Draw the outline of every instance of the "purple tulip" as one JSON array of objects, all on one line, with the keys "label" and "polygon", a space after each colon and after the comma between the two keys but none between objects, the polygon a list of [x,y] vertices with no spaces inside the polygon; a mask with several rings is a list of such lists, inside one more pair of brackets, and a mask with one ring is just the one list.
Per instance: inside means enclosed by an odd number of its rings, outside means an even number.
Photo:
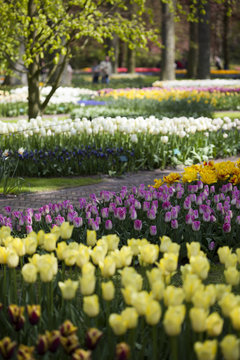
[{"label": "purple tulip", "polygon": [[58,215],[55,219],[56,224],[59,226],[65,221],[65,218],[60,215]]},{"label": "purple tulip", "polygon": [[172,204],[168,201],[164,201],[162,204],[162,208],[165,210],[166,210],[170,209],[171,205]]},{"label": "purple tulip", "polygon": [[177,219],[178,217],[179,210],[180,210],[178,206],[174,206],[176,207],[172,207],[171,212],[171,218],[173,219]]},{"label": "purple tulip", "polygon": [[133,220],[137,219],[137,212],[135,208],[131,208],[130,212],[130,216],[131,220]]},{"label": "purple tulip", "polygon": [[199,190],[203,189],[203,185],[202,181],[197,181],[197,185]]},{"label": "purple tulip", "polygon": [[238,216],[237,215],[236,220],[237,225],[240,225],[240,216]]},{"label": "purple tulip", "polygon": [[203,221],[206,222],[210,222],[210,213],[208,212],[204,212],[203,215]]},{"label": "purple tulip", "polygon": [[152,220],[156,219],[156,211],[154,209],[150,209],[149,211],[148,209],[147,215],[148,219]]},{"label": "purple tulip", "polygon": [[122,208],[118,208],[117,211],[117,215],[118,219],[122,221],[125,220],[126,216],[126,208],[124,207],[120,207]]},{"label": "purple tulip", "polygon": [[112,221],[110,220],[106,220],[105,225],[105,227],[107,230],[111,230],[113,225],[112,226]]},{"label": "purple tulip", "polygon": [[225,216],[224,219],[224,223],[231,223],[231,217],[229,216]]},{"label": "purple tulip", "polygon": [[109,214],[109,208],[102,208],[101,210],[101,214],[102,218],[108,218]]},{"label": "purple tulip", "polygon": [[6,206],[5,208],[4,206],[4,210],[6,214],[6,215],[10,215],[11,213],[11,207],[10,206]]},{"label": "purple tulip", "polygon": [[150,202],[148,201],[144,201],[143,204],[143,211],[148,211],[150,208]]},{"label": "purple tulip", "polygon": [[213,241],[212,240],[209,244],[208,248],[210,249],[208,250],[213,250],[215,246],[215,242]]},{"label": "purple tulip", "polygon": [[134,222],[134,228],[136,231],[140,231],[142,228],[142,221],[138,219],[137,218]]},{"label": "purple tulip", "polygon": [[185,208],[183,209],[190,209],[191,207],[191,201],[189,197],[187,197],[184,201],[183,207]]},{"label": "purple tulip", "polygon": [[41,213],[35,213],[34,216],[34,218],[36,222],[40,222],[41,220]]},{"label": "purple tulip", "polygon": [[174,220],[171,220],[171,228],[173,229],[177,229],[178,227],[178,221],[176,219],[172,219]]},{"label": "purple tulip", "polygon": [[164,222],[165,221],[166,222],[170,222],[172,218],[171,211],[167,211],[165,214]]},{"label": "purple tulip", "polygon": [[202,205],[203,203],[203,197],[200,195],[199,195],[196,200],[196,204],[198,205]]},{"label": "purple tulip", "polygon": [[213,184],[210,188],[210,193],[215,193],[215,186]]},{"label": "purple tulip", "polygon": [[78,228],[82,226],[83,222],[83,221],[82,217],[76,217],[73,219],[73,223],[74,227]]},{"label": "purple tulip", "polygon": [[96,231],[100,230],[99,229],[99,225],[97,221],[93,221],[92,224],[92,229]]},{"label": "purple tulip", "polygon": [[192,230],[195,231],[199,231],[200,229],[201,222],[199,221],[193,221],[192,224]]},{"label": "purple tulip", "polygon": [[229,223],[224,223],[223,226],[223,231],[226,233],[230,233],[231,231],[231,224]]},{"label": "purple tulip", "polygon": [[210,215],[210,221],[211,223],[216,222],[217,219],[216,218],[214,215]]},{"label": "purple tulip", "polygon": [[114,203],[110,203],[109,206],[109,212],[114,212],[114,211],[116,208],[116,204]]},{"label": "purple tulip", "polygon": [[153,226],[150,226],[150,235],[155,236],[157,233],[157,227],[155,225],[151,225]]},{"label": "purple tulip", "polygon": [[140,201],[139,201],[135,199],[134,205],[136,209],[141,209],[142,206],[141,205]]},{"label": "purple tulip", "polygon": [[32,226],[30,225],[26,225],[26,230],[27,234],[31,233],[33,230]]},{"label": "purple tulip", "polygon": [[194,216],[190,214],[186,214],[185,219],[186,224],[192,224],[193,220],[194,220]]},{"label": "purple tulip", "polygon": [[84,209],[86,205],[86,199],[84,198],[80,198],[79,201],[79,205],[80,209]]},{"label": "purple tulip", "polygon": [[190,198],[191,203],[192,202],[196,202],[197,197],[196,194],[190,194],[189,196]]},{"label": "purple tulip", "polygon": [[118,205],[122,205],[122,201],[121,197],[117,196],[115,200],[116,200],[116,204]]},{"label": "purple tulip", "polygon": [[223,207],[222,203],[220,201],[218,204],[217,202],[216,208],[218,211],[222,211]]},{"label": "purple tulip", "polygon": [[184,192],[182,191],[178,191],[176,195],[177,200],[178,199],[181,199],[183,195]]},{"label": "purple tulip", "polygon": [[214,195],[214,203],[219,203],[220,199],[220,195],[219,194],[215,194],[217,195]]}]

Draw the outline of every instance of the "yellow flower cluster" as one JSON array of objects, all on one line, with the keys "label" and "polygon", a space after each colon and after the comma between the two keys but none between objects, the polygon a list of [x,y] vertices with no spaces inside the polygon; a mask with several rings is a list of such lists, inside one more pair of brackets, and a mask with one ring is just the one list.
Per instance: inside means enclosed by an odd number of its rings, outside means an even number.
[{"label": "yellow flower cluster", "polygon": [[180,181],[184,183],[190,183],[197,180],[201,180],[205,184],[212,184],[223,181],[231,182],[234,186],[240,183],[240,160],[235,162],[225,161],[217,163],[212,161],[198,165],[194,165],[184,168],[184,172],[182,174],[176,173],[171,173],[167,176],[164,176],[163,179],[154,179],[154,183],[153,187],[157,189],[158,188],[165,183],[165,184],[170,185]]},{"label": "yellow flower cluster", "polygon": [[[161,237],[159,244],[152,244],[146,239],[128,239],[128,245],[118,249],[119,239],[116,235],[107,235],[98,240],[94,231],[88,232],[87,237],[88,246],[72,242],[68,244],[63,241],[57,243],[51,236],[59,233],[59,237],[66,238],[71,233],[69,224],[65,223],[62,228],[57,228],[47,235],[42,232],[29,234],[25,239],[13,238],[8,228],[4,227],[0,228],[1,252],[11,250],[18,256],[29,255],[28,262],[23,266],[21,271],[24,280],[30,283],[35,282],[39,273],[42,282],[50,282],[58,272],[58,260],[70,266],[76,265],[81,271],[80,278],[75,280],[69,279],[58,282],[63,298],[68,301],[74,298],[79,287],[83,298],[83,312],[90,317],[97,317],[100,312],[100,306],[99,295],[106,302],[113,300],[117,291],[121,292],[126,307],[119,313],[111,313],[108,320],[115,335],[123,335],[129,330],[137,327],[139,317],[143,317],[147,325],[156,326],[161,320],[166,334],[171,337],[178,336],[184,331],[183,324],[189,316],[191,329],[197,333],[205,333],[205,338],[212,338],[203,342],[195,342],[194,347],[198,359],[215,359],[218,349],[218,343],[216,338],[222,334],[225,318],[230,322],[232,327],[236,332],[240,331],[240,296],[235,294],[232,290],[232,286],[238,285],[240,281],[240,274],[236,265],[240,263],[240,248],[235,253],[227,247],[219,248],[218,253],[220,261],[225,267],[224,273],[226,284],[205,284],[210,268],[210,263],[198,242],[186,243],[188,263],[181,267],[182,286],[178,287],[171,284],[172,277],[177,271],[180,246],[166,236]],[[239,358],[239,341],[234,334],[228,334],[220,341],[220,347],[225,359],[235,359],[234,354]],[[118,280],[121,285],[120,290],[114,286],[114,277],[118,269]],[[133,257],[137,257],[140,265],[138,269],[131,266]],[[0,264],[8,264],[8,255],[0,257]],[[50,252],[41,255],[36,252],[38,246]],[[100,292],[95,294],[95,285],[97,281],[101,281]],[[46,246],[46,239],[54,242],[55,247]],[[220,309],[220,313],[211,310],[216,304]],[[100,279],[97,279],[97,272],[101,273]],[[205,166],[215,167],[213,163]],[[148,283],[146,287],[145,273]],[[28,242],[35,245],[27,246]]]}]

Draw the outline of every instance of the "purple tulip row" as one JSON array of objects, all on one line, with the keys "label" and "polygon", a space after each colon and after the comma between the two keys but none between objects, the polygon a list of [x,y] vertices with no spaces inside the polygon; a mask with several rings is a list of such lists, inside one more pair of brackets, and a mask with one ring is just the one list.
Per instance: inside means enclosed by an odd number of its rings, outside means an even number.
[{"label": "purple tulip row", "polygon": [[116,232],[124,237],[131,236],[145,237],[149,235],[153,237],[164,235],[176,236],[181,233],[181,236],[189,237],[193,234],[199,233],[198,241],[204,241],[203,237],[207,236],[211,240],[207,248],[211,248],[216,241],[216,236],[220,236],[223,241],[226,234],[231,233],[233,237],[237,235],[237,229],[240,224],[240,189],[230,183],[219,186],[204,185],[200,180],[193,184],[176,183],[171,186],[163,185],[158,189],[142,185],[138,188],[134,186],[130,191],[125,187],[118,193],[103,190],[98,198],[95,194],[90,194],[90,199],[83,198],[79,199],[79,206],[75,209],[69,200],[56,204],[47,204],[36,211],[30,208],[24,212],[18,211],[11,211],[11,207],[5,207],[4,214],[0,214],[0,225],[10,226],[13,230],[23,234],[29,232],[58,225],[65,221],[70,221],[78,231],[89,229],[96,230],[100,236],[109,231]]}]

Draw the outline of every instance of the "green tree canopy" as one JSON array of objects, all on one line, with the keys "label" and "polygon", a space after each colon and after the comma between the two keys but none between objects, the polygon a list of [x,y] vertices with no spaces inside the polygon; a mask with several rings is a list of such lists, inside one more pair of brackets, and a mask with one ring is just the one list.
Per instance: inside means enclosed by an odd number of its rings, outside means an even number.
[{"label": "green tree canopy", "polygon": [[[157,41],[156,31],[149,29],[146,18],[145,0],[37,0],[0,0],[0,29],[1,33],[0,52],[1,67],[14,69],[17,61],[18,65],[17,70],[27,73],[29,93],[28,99],[29,103],[29,118],[34,117],[43,112],[51,97],[58,87],[61,75],[67,62],[71,55],[71,45],[76,41],[84,47],[90,38],[102,43],[108,38],[112,38],[114,34],[124,41],[128,42],[131,48],[138,46],[145,48],[149,39]],[[50,70],[48,80],[52,81],[52,89],[44,101],[40,103],[39,82],[39,75],[46,67]],[[128,7],[130,3],[135,3],[134,14],[129,16]],[[21,45],[23,49],[23,55],[19,50]]]}]

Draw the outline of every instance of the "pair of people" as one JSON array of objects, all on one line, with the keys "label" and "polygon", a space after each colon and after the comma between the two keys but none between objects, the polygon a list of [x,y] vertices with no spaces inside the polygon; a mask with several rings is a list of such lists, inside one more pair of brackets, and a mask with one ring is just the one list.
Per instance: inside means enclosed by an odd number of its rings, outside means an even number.
[{"label": "pair of people", "polygon": [[98,65],[96,61],[95,62],[92,68],[93,79],[93,83],[98,83],[100,75],[101,77],[101,82],[104,83],[108,84],[109,82],[112,71],[112,67],[109,56],[106,56],[105,60],[104,60]]}]

